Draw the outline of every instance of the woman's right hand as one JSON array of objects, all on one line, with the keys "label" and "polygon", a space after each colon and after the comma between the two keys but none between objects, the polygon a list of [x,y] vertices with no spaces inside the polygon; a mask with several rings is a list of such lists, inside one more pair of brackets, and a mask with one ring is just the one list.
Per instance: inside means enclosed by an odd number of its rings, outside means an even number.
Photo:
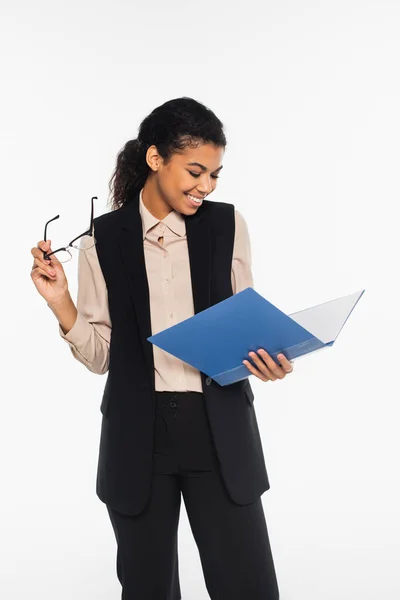
[{"label": "woman's right hand", "polygon": [[34,257],[34,261],[31,272],[31,278],[40,295],[46,300],[48,304],[55,304],[63,300],[68,294],[68,284],[62,264],[56,257],[56,254],[52,255],[49,260],[44,260],[43,255],[43,251],[48,253],[51,252],[51,240],[44,242],[43,240],[38,242],[38,246],[31,249],[31,253]]}]

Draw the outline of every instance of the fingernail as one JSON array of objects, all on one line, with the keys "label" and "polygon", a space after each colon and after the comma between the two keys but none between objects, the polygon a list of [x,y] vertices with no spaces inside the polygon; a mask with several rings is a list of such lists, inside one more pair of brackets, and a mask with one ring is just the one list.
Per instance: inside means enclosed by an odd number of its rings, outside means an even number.
[{"label": "fingernail", "polygon": [[51,275],[54,276],[56,275],[56,272],[54,271],[50,271]]}]

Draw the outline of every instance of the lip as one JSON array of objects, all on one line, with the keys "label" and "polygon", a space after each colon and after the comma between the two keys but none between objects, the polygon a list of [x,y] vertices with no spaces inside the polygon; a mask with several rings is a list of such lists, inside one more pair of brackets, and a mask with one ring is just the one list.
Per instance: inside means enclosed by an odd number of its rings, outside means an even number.
[{"label": "lip", "polygon": [[[197,203],[189,198],[188,194],[185,193],[187,200],[191,207],[199,208],[202,205],[204,198],[205,197],[199,198],[200,202],[198,203]],[[195,197],[197,198],[196,195]]]}]

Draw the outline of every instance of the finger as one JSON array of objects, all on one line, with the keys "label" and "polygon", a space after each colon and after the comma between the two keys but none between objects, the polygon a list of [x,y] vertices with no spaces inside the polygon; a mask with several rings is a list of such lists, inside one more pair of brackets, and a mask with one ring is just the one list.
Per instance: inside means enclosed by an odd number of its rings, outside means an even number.
[{"label": "finger", "polygon": [[46,242],[42,242],[43,245],[41,246],[43,250],[45,250],[46,254],[48,255],[50,254],[49,258],[51,266],[55,268],[61,264],[56,254],[51,254],[52,250],[51,245],[51,240],[47,240]]},{"label": "finger", "polygon": [[286,358],[284,354],[278,354],[277,357],[280,361],[281,362],[281,366],[286,366],[284,367],[290,368],[291,364],[289,360]]},{"label": "finger", "polygon": [[272,357],[267,351],[262,348],[257,351],[258,354],[267,365],[270,370],[276,373],[277,373],[282,370],[280,366]]},{"label": "finger", "polygon": [[36,259],[40,262],[37,264],[43,268],[44,268],[49,265],[50,265],[50,259],[44,259],[43,256],[43,252],[40,248],[36,247],[31,249],[31,254],[33,255],[34,259]]},{"label": "finger", "polygon": [[56,277],[56,273],[54,269],[50,266],[44,265],[42,261],[36,258],[35,257],[33,265],[32,270],[36,270],[36,269],[40,270],[42,274],[44,274],[48,277],[55,279]]},{"label": "finger", "polygon": [[51,242],[51,240],[43,241],[45,240],[40,240],[37,244],[37,248],[41,248],[47,251],[47,250],[50,246]]},{"label": "finger", "polygon": [[[49,252],[50,244],[50,240],[46,241],[42,240],[37,243],[37,248],[36,255],[39,256],[37,253],[38,251],[40,254],[40,258],[41,256],[42,261],[45,261],[44,255],[48,252]],[[31,250],[32,254],[33,254],[33,249]]]},{"label": "finger", "polygon": [[[52,254],[49,256],[52,266],[57,267],[55,266],[62,265],[57,257],[57,254]],[[52,251],[51,246],[49,246],[49,250],[48,253],[51,253]]]},{"label": "finger", "polygon": [[286,373],[287,372],[283,369],[281,367],[264,349],[262,349],[258,350],[258,352],[261,356],[263,360],[267,365],[271,372],[275,374],[277,378],[282,379],[285,377]]},{"label": "finger", "polygon": [[[38,246],[42,251],[42,257],[44,258],[44,254],[45,252],[48,256],[52,251],[51,246],[51,240],[46,240],[48,241],[41,240],[43,241],[38,242]],[[49,260],[53,262],[55,266],[55,264],[61,264],[54,253],[50,257],[49,255]]]},{"label": "finger", "polygon": [[41,277],[43,276],[48,279],[52,280],[56,280],[56,276],[52,276],[48,274],[45,270],[38,266],[35,267],[31,269],[31,277],[33,281],[35,281]]},{"label": "finger", "polygon": [[[282,379],[285,375],[282,370],[264,350],[259,350],[258,353],[252,352],[250,354],[251,357],[256,364],[259,369],[268,375],[271,380],[275,381],[277,378]],[[269,360],[267,365],[267,359]]]},{"label": "finger", "polygon": [[293,368],[292,361],[290,361],[282,354],[278,354],[277,358],[281,361],[281,365],[284,369],[286,373],[287,374],[292,372],[293,370]]},{"label": "finger", "polygon": [[265,375],[255,368],[254,367],[249,361],[245,360],[242,360],[243,364],[248,368],[250,372],[259,378],[263,381],[266,382],[270,380],[268,376]]}]

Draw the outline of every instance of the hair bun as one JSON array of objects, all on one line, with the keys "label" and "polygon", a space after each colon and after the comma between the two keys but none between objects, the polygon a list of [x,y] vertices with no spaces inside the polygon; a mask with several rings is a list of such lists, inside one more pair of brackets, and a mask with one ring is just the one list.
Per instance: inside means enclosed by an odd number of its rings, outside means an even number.
[{"label": "hair bun", "polygon": [[143,142],[143,141],[138,138],[130,140],[125,144],[125,151],[130,154],[137,153],[143,151],[145,146]]},{"label": "hair bun", "polygon": [[127,150],[128,151],[137,149],[140,143],[138,139],[133,139],[126,142],[125,146],[125,150]]}]

